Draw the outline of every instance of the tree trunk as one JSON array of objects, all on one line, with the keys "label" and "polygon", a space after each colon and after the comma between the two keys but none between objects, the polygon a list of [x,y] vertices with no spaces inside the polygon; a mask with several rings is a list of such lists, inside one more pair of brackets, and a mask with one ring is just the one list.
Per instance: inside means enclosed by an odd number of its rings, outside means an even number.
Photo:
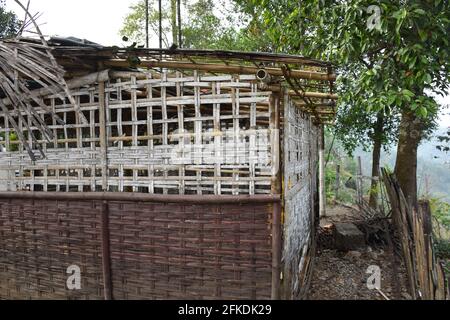
[{"label": "tree trunk", "polygon": [[378,192],[379,180],[377,180],[379,177],[379,172],[380,162],[382,143],[382,139],[384,123],[384,114],[380,111],[377,116],[377,120],[374,133],[373,140],[372,166],[372,178],[370,192],[369,206],[374,209],[377,209],[378,205]]},{"label": "tree trunk", "polygon": [[424,126],[421,120],[411,111],[404,111],[401,118],[397,153],[395,169],[395,174],[402,190],[409,204],[413,205],[417,205],[417,152],[418,146],[421,140]]},{"label": "tree trunk", "polygon": [[177,0],[171,0],[171,24],[172,30],[173,44],[177,44],[178,40],[178,36],[177,17]]}]

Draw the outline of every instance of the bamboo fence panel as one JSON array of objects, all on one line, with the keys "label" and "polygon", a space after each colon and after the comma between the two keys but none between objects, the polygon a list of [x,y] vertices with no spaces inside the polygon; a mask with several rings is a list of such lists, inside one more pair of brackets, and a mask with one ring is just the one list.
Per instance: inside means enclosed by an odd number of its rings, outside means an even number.
[{"label": "bamboo fence panel", "polygon": [[[219,203],[152,202],[113,200],[108,201],[77,199],[17,199],[0,199],[0,299],[227,299],[270,299],[272,283],[272,249],[271,234],[272,206],[269,200],[265,203],[256,201]],[[71,290],[67,288],[67,268],[73,265],[80,267],[81,290]]]},{"label": "bamboo fence panel", "polygon": [[312,123],[311,117],[296,106],[286,94],[284,101],[284,199],[284,231],[285,237],[283,250],[285,298],[304,298],[307,293],[309,278],[311,273],[312,261],[315,252],[314,227],[314,200],[316,191],[317,177],[316,165],[318,152],[317,148],[318,138],[318,127]]},{"label": "bamboo fence panel", "polygon": [[[71,87],[72,94],[87,123],[80,122],[73,104],[57,95],[45,96],[41,101],[64,121],[65,125],[46,115],[46,110],[36,104],[35,112],[41,116],[54,138],[49,141],[44,139],[25,113],[9,111],[9,117],[0,111],[0,134],[6,138],[0,144],[6,151],[0,153],[0,170],[6,170],[12,179],[6,182],[8,190],[53,191],[109,191],[172,194],[270,194],[272,169],[275,165],[272,161],[269,103],[271,91],[259,91],[254,76],[210,75],[195,71],[190,75],[166,72],[156,78],[152,72],[144,73],[145,78],[130,72],[129,78],[114,78],[78,88]],[[17,132],[10,124],[10,118],[17,119],[19,130],[29,137],[37,137],[33,147],[45,150],[45,158],[34,161],[28,159],[23,141],[12,139]],[[99,75],[82,77],[88,80],[100,79]],[[72,83],[83,83],[75,78]]]}]

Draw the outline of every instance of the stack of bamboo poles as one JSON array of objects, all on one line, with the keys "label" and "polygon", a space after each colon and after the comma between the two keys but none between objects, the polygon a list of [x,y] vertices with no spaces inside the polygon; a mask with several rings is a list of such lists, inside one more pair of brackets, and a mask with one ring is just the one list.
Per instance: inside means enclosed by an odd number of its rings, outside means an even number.
[{"label": "stack of bamboo poles", "polygon": [[[26,7],[18,0],[14,0],[25,12],[25,18],[19,32],[15,38],[0,41],[0,92],[2,99],[0,99],[0,108],[6,116],[16,132],[19,139],[23,144],[30,157],[34,161],[38,158],[32,149],[37,149],[41,158],[45,158],[45,155],[35,136],[32,132],[31,127],[36,127],[42,136],[49,142],[54,139],[52,131],[47,126],[44,119],[36,112],[35,107],[39,106],[49,114],[59,123],[65,125],[64,121],[59,117],[47,106],[43,102],[41,97],[34,95],[30,88],[32,86],[38,86],[58,96],[63,100],[67,97],[74,107],[82,124],[88,122],[80,110],[79,106],[71,94],[64,77],[65,71],[57,62],[35,19],[36,16],[29,13],[29,2]],[[20,35],[28,25],[34,26],[35,32],[39,37],[40,42],[34,43],[29,42]],[[28,138],[24,135],[22,130],[19,130],[20,124],[24,125],[28,132]]]},{"label": "stack of bamboo poles", "polygon": [[[27,138],[19,128],[18,122],[23,123],[27,130],[31,132],[30,127],[34,126],[38,128],[44,138],[51,142],[53,135],[37,112],[32,104],[36,104],[40,106],[47,112],[51,114],[58,122],[63,123],[63,121],[53,113],[51,109],[46,106],[39,97],[34,96],[29,88],[29,80],[33,81],[38,84],[44,87],[50,87],[54,86],[59,87],[59,80],[56,75],[64,72],[59,66],[53,66],[48,60],[44,53],[40,50],[39,45],[31,45],[23,43],[19,41],[0,42],[0,88],[4,98],[0,100],[0,108],[7,116],[11,124],[17,133],[18,137],[25,147],[31,158],[34,160],[33,146],[38,146],[35,136],[31,134]],[[41,155],[44,156],[43,151],[39,148]],[[26,113],[26,118],[21,114]]]},{"label": "stack of bamboo poles", "polygon": [[450,298],[446,283],[444,270],[440,260],[435,256],[433,248],[431,213],[428,202],[420,202],[417,207],[409,205],[394,176],[383,169],[383,178],[392,209],[393,224],[400,238],[403,257],[407,271],[410,293],[413,299],[428,300],[444,300]]}]

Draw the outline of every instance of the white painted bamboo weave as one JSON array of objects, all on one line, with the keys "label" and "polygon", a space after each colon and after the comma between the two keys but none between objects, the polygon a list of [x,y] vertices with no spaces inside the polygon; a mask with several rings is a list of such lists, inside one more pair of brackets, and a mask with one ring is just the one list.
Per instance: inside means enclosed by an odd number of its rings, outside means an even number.
[{"label": "white painted bamboo weave", "polygon": [[[66,122],[66,126],[58,124],[39,107],[35,108],[55,136],[54,140],[49,142],[39,137],[38,130],[29,123],[31,131],[17,118],[19,128],[29,137],[34,134],[47,158],[32,162],[22,144],[12,138],[14,131],[4,114],[0,113],[0,144],[3,150],[0,154],[0,171],[7,172],[8,180],[2,182],[10,190],[53,191],[101,191],[138,192],[168,194],[269,194],[273,167],[271,152],[275,142],[271,140],[270,127],[270,92],[260,91],[254,76],[204,75],[194,72],[189,75],[163,72],[157,76],[148,72],[145,78],[132,76],[128,78],[112,79],[104,84],[104,91],[98,83],[71,91],[89,123],[84,124],[76,117],[73,105],[55,96],[47,96],[42,101]],[[101,132],[103,124],[107,142],[102,144]],[[102,109],[104,108],[105,121],[101,121]]]}]

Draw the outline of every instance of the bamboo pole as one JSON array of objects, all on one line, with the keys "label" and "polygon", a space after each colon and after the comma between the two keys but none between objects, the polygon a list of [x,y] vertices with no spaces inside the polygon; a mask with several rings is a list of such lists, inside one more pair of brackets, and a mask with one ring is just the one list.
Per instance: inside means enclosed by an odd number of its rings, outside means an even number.
[{"label": "bamboo pole", "polygon": [[[281,177],[281,153],[279,133],[280,125],[280,95],[277,93],[273,93],[270,98],[270,125],[271,137],[272,159],[272,171],[271,194],[282,194]],[[278,202],[273,204],[272,225],[272,288],[271,297],[274,301],[280,298],[280,293],[281,252],[281,206]]]},{"label": "bamboo pole", "polygon": [[[259,68],[255,67],[207,63],[196,63],[172,61],[156,61],[142,60],[139,65],[140,67],[157,68],[184,69],[218,72],[242,74],[256,74]],[[290,70],[290,78],[295,78],[326,81],[333,81],[336,79],[336,75],[311,71],[297,70]],[[111,59],[104,62],[105,66],[112,67],[130,67],[130,63],[124,59]],[[283,71],[279,68],[267,68],[265,69],[270,75],[277,76],[284,76]],[[323,93],[318,95],[318,97],[324,97],[331,96],[337,98],[337,96]]]},{"label": "bamboo pole", "polygon": [[319,213],[320,217],[326,217],[326,201],[325,180],[325,146],[324,129],[324,125],[320,125],[319,134]]},{"label": "bamboo pole", "polygon": [[325,99],[336,100],[339,98],[337,94],[333,94],[317,92],[300,92],[300,95],[295,92],[294,90],[290,90],[289,93],[290,96],[295,97],[305,97],[316,98]]},{"label": "bamboo pole", "polygon": [[110,201],[150,202],[159,203],[183,203],[191,204],[195,203],[202,204],[225,204],[229,203],[238,204],[265,203],[276,203],[280,201],[280,195],[171,195],[155,194],[135,193],[113,192],[25,192],[19,191],[17,192],[0,192],[0,199],[23,199],[46,200],[76,200],[85,201],[89,200]]},{"label": "bamboo pole", "polygon": [[110,246],[110,241],[109,218],[109,206],[107,201],[103,201],[102,205],[101,216],[101,227],[102,245],[101,243],[102,251],[102,268],[103,274],[104,296],[104,300],[113,300],[112,273],[111,265]]},{"label": "bamboo pole", "polygon": [[[93,73],[77,78],[67,81],[67,85],[68,89],[78,88],[83,86],[92,84],[98,82],[103,82],[109,80],[109,70],[104,70],[102,71]],[[42,97],[53,93],[58,88],[54,87],[46,87],[30,91],[30,94],[35,97]],[[2,103],[7,106],[13,104],[9,98],[3,98]]]},{"label": "bamboo pole", "polygon": [[107,148],[108,140],[107,142],[106,121],[106,111],[105,88],[105,82],[99,82],[99,111],[100,139],[101,157],[102,179],[102,190],[107,192],[108,183],[107,178],[108,180]]}]

